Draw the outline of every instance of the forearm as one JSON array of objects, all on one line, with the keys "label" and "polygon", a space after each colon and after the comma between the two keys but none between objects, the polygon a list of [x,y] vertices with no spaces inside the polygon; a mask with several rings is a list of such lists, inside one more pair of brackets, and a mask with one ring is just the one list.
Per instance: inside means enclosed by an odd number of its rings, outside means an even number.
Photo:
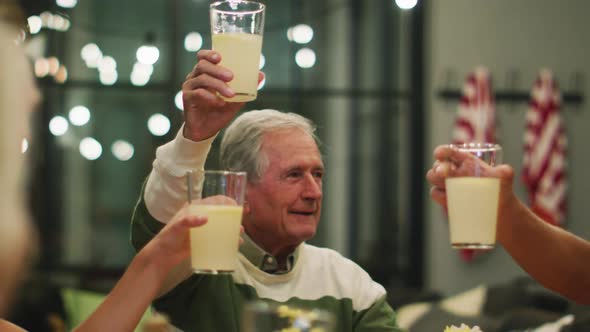
[{"label": "forearm", "polygon": [[158,148],[156,152],[156,159],[153,164],[153,169],[146,183],[144,197],[146,206],[150,214],[157,220],[163,223],[167,223],[170,218],[175,214],[186,201],[186,184],[185,175],[188,170],[194,170],[203,169],[206,159],[215,136],[209,139],[198,142],[191,141],[183,137],[181,131],[177,135],[174,140]]},{"label": "forearm", "polygon": [[581,303],[590,304],[590,261],[590,243],[564,230],[549,224],[539,218],[519,200],[515,199],[513,203],[506,213],[500,216],[498,231],[498,240],[506,249],[519,265],[534,278],[546,287],[560,293],[573,300]]},{"label": "forearm", "polygon": [[165,257],[160,257],[154,248],[148,244],[135,257],[122,277],[97,310],[78,327],[74,331],[133,331],[146,310],[157,295],[159,290],[171,268],[166,262]]},{"label": "forearm", "polygon": [[[139,252],[150,243],[153,238],[167,225],[158,221],[148,212],[143,199],[140,199],[134,211],[131,230],[131,241],[136,250]],[[191,273],[190,262],[183,261],[175,267],[170,270],[166,279],[161,285],[161,288],[157,295],[157,297],[161,296],[169,291],[181,282],[190,276]]]}]

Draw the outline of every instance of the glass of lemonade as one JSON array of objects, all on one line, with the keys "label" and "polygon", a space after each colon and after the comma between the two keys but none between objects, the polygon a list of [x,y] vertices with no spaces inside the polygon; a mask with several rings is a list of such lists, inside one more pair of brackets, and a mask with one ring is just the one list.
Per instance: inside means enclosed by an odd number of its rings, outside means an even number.
[{"label": "glass of lemonade", "polygon": [[186,173],[187,187],[187,199],[190,203],[187,210],[190,215],[207,216],[208,222],[202,226],[190,229],[191,262],[193,272],[201,274],[226,274],[234,271],[237,262],[241,221],[246,187],[246,172],[214,171],[190,171]]},{"label": "glass of lemonade", "polygon": [[500,186],[500,178],[492,177],[489,171],[490,166],[495,166],[501,163],[502,149],[500,145],[489,143],[466,143],[450,146],[453,148],[471,155],[465,159],[445,182],[446,189],[450,231],[450,239],[452,247],[458,249],[490,249],[494,247],[496,240],[496,228]]},{"label": "glass of lemonade", "polygon": [[231,98],[221,97],[229,102],[242,102],[254,100],[257,95],[259,64],[262,45],[265,9],[265,4],[253,1],[233,1],[214,2],[210,6],[210,16],[212,39],[212,48],[221,54],[221,59],[220,65],[232,71],[234,76],[228,84],[235,92],[235,96]]}]

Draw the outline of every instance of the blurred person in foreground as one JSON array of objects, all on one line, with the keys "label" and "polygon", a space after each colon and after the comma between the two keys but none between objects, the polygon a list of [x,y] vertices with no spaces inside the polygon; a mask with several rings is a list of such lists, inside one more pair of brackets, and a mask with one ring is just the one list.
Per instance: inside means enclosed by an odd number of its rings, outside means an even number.
[{"label": "blurred person in foreground", "polygon": [[274,303],[306,309],[316,308],[325,310],[335,315],[338,326],[337,331],[398,331],[394,312],[386,301],[386,290],[377,283],[358,265],[330,249],[317,247],[304,243],[315,235],[320,216],[323,196],[322,185],[325,170],[315,134],[315,127],[311,121],[297,114],[268,110],[245,112],[229,124],[244,104],[225,102],[219,96],[232,97],[234,93],[227,84],[232,78],[232,72],[220,65],[221,56],[212,50],[200,50],[197,55],[198,61],[183,83],[184,124],[174,140],[158,148],[152,170],[145,184],[132,221],[132,243],[138,250],[163,227],[170,216],[185,200],[186,186],[183,175],[189,170],[203,169],[212,143],[220,131],[225,128],[220,147],[221,169],[247,171],[248,181],[243,215],[244,243],[240,248],[236,271],[229,275],[200,275],[191,273],[190,262],[185,261],[170,275],[169,284],[162,289],[153,307],[169,316],[173,325],[187,331],[239,331],[241,313],[246,302],[263,299]]},{"label": "blurred person in foreground", "polygon": [[2,126],[0,133],[0,184],[3,190],[3,196],[0,202],[0,209],[2,216],[0,223],[0,314],[5,313],[23,276],[28,256],[34,248],[32,239],[34,238],[33,228],[29,220],[28,212],[25,208],[26,202],[23,183],[24,173],[24,156],[21,152],[22,139],[28,136],[28,116],[41,98],[36,88],[29,64],[22,48],[16,45],[16,41],[20,33],[18,23],[23,21],[24,17],[14,1],[0,0],[0,122]]},{"label": "blurred person in foreground", "polygon": [[[10,312],[12,301],[18,296],[16,291],[23,280],[34,257],[36,242],[35,234],[26,205],[24,185],[25,156],[21,151],[22,139],[28,136],[28,118],[40,100],[40,94],[35,84],[29,63],[22,47],[15,42],[20,34],[20,29],[11,22],[20,21],[12,16],[10,20],[3,19],[8,4],[13,12],[16,7],[14,2],[0,0],[0,120],[2,127],[0,134],[0,183],[4,193],[0,205],[0,332],[23,331],[25,330],[1,318]],[[188,229],[206,223],[206,218],[196,217],[184,217],[185,211],[179,207],[179,212],[171,216],[167,227],[138,253],[119,282],[93,314],[75,330],[80,331],[132,331],[155,296],[169,270],[189,255]]]},{"label": "blurred person in foreground", "polygon": [[471,155],[452,148],[446,145],[441,145],[434,150],[435,163],[425,176],[432,186],[430,193],[432,198],[442,206],[446,206],[447,200],[445,188],[445,179],[457,173],[463,163],[479,162],[483,164],[482,168],[492,176],[500,178],[501,184],[497,228],[497,240],[523,269],[544,286],[565,296],[581,304],[590,304],[590,242],[560,228],[552,225],[542,220],[518,198],[513,191],[514,169],[508,165],[490,166]]}]

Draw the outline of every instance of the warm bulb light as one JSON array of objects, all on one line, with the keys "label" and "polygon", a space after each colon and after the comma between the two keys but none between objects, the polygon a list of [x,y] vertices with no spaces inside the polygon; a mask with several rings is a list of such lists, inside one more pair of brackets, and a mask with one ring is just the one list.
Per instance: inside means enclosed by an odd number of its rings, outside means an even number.
[{"label": "warm bulb light", "polygon": [[316,61],[316,56],[314,51],[308,48],[303,48],[296,52],[295,59],[297,65],[302,68],[310,68],[314,66]]},{"label": "warm bulb light", "polygon": [[79,105],[74,107],[69,111],[69,112],[68,116],[71,123],[76,126],[82,126],[88,123],[91,117],[91,114],[88,108],[84,106]]},{"label": "warm bulb light", "polygon": [[294,41],[296,43],[301,44],[305,44],[310,42],[313,38],[314,33],[312,28],[308,25],[304,24],[299,24],[290,29],[290,36],[291,36],[290,40]]},{"label": "warm bulb light", "polygon": [[52,135],[56,136],[60,136],[64,135],[67,131],[69,126],[67,121],[64,117],[60,116],[55,116],[50,120],[49,125],[49,129]]},{"label": "warm bulb light", "polygon": [[175,96],[174,102],[175,100],[175,105],[179,110],[184,111],[183,98],[183,92],[181,91],[179,91]]},{"label": "warm bulb light", "polygon": [[395,0],[396,5],[401,9],[406,10],[408,10],[414,8],[417,4],[417,0]]},{"label": "warm bulb light", "polygon": [[168,133],[170,129],[170,120],[165,116],[161,114],[157,113],[149,117],[148,124],[148,128],[151,134],[155,136],[162,136]]},{"label": "warm bulb light", "polygon": [[77,4],[77,0],[56,0],[56,4],[61,7],[64,8],[74,8]]},{"label": "warm bulb light", "polygon": [[186,36],[184,40],[184,46],[187,51],[191,52],[195,52],[199,50],[202,47],[203,39],[200,33],[198,32],[191,32],[186,35]]},{"label": "warm bulb light", "polygon": [[122,140],[116,140],[111,147],[111,151],[115,157],[116,158],[121,161],[127,161],[131,159],[133,157],[134,153],[134,149],[133,145],[126,141]]},{"label": "warm bulb light", "polygon": [[88,160],[96,160],[101,156],[102,152],[102,147],[100,143],[95,139],[90,137],[85,137],[87,138],[82,139],[79,145],[79,151],[82,156]]},{"label": "warm bulb light", "polygon": [[32,34],[36,34],[39,33],[42,27],[42,21],[40,17],[38,16],[30,16],[27,20],[29,28],[29,32]]},{"label": "warm bulb light", "polygon": [[136,53],[136,57],[139,62],[143,64],[152,65],[156,63],[158,61],[159,57],[159,49],[155,46],[151,46],[145,45],[138,48],[138,49]]}]

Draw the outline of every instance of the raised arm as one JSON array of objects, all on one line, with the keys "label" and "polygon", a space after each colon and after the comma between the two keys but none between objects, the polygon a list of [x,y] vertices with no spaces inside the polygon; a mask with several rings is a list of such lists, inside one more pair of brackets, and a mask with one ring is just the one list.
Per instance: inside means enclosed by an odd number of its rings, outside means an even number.
[{"label": "raised arm", "polygon": [[[183,85],[184,125],[174,140],[158,148],[152,171],[143,189],[132,219],[132,230],[131,239],[136,250],[140,250],[165,224],[184,203],[186,188],[184,177],[187,170],[203,169],[212,143],[217,133],[230,122],[244,103],[229,103],[222,100],[217,94],[232,98],[233,93],[227,84],[233,76],[229,70],[218,65],[221,59],[218,53],[210,50],[200,50],[197,56],[197,64],[187,76]],[[163,295],[191,275],[188,261],[183,261],[170,270],[158,295]]]},{"label": "raised arm", "polygon": [[[501,191],[498,212],[497,239],[521,267],[534,278],[546,287],[555,291],[579,303],[590,304],[590,246],[589,242],[562,229],[548,224],[538,217],[517,198],[512,189],[514,174],[513,168],[507,165],[502,165],[495,167],[485,167],[486,171],[501,179]],[[434,150],[435,163],[426,175],[427,179],[432,185],[431,197],[438,203],[446,207],[445,178],[461,169],[462,163],[474,161],[469,155],[450,148],[446,146],[440,146]]]},{"label": "raised arm", "polygon": [[185,190],[183,178],[187,170],[203,168],[211,145],[217,133],[229,123],[244,103],[231,103],[223,101],[217,94],[232,98],[234,94],[227,84],[232,79],[233,75],[229,70],[218,65],[221,59],[219,54],[210,50],[200,50],[197,56],[197,63],[188,75],[182,87],[184,110],[184,126],[173,141],[158,148],[152,171],[145,187],[145,196],[146,206],[151,215],[160,222],[164,222],[170,219],[183,203]]}]

